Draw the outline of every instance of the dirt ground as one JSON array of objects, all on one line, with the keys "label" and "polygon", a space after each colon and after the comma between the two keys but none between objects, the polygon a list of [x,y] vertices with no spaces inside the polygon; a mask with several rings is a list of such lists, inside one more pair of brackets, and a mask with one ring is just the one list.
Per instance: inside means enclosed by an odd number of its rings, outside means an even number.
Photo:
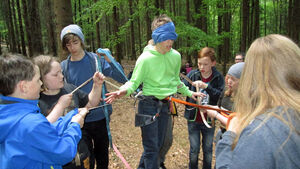
[{"label": "dirt ground", "polygon": [[[140,128],[134,126],[134,117],[135,113],[134,104],[134,99],[130,97],[124,97],[117,100],[113,103],[113,113],[111,117],[111,121],[110,125],[111,129],[113,143],[124,157],[132,169],[137,168],[143,149],[141,141],[141,135]],[[174,118],[173,140],[173,144],[166,157],[165,166],[169,169],[187,169],[189,160],[188,158],[189,150],[189,144],[187,126],[186,119],[183,117],[184,107],[183,105],[175,104],[177,105],[179,116]],[[110,151],[110,160],[109,169],[126,169],[125,165],[122,162],[115,153],[112,148]],[[127,61],[121,61],[127,75],[133,68],[135,63],[134,61]],[[199,169],[202,165],[202,151],[199,157]],[[109,91],[115,91],[116,89],[107,84]],[[119,86],[122,86],[116,82],[109,79],[110,81]],[[215,158],[213,154],[213,165]],[[184,100],[184,97],[180,98]]]}]

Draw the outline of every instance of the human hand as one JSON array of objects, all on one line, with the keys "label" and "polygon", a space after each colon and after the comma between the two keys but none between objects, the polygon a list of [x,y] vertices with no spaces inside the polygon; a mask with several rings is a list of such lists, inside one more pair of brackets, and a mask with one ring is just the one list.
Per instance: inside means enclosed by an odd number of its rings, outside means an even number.
[{"label": "human hand", "polygon": [[119,98],[125,95],[126,95],[127,91],[126,89],[122,89],[124,90],[119,90],[114,92],[108,93],[107,92],[106,96],[109,96],[103,100],[108,104],[111,104],[114,100]]},{"label": "human hand", "polygon": [[[106,61],[110,63],[111,61],[108,57],[108,55],[107,57],[105,53],[98,53],[98,51],[96,52],[99,57],[101,58],[103,56]],[[105,50],[109,52],[110,54],[110,50],[108,48],[105,48],[101,50]]]},{"label": "human hand", "polygon": [[206,89],[208,86],[209,85],[204,82],[200,80],[199,81],[195,81],[191,84],[196,87],[197,87],[197,86],[201,88],[202,89]]},{"label": "human hand", "polygon": [[57,103],[57,105],[61,106],[63,109],[64,109],[70,106],[72,99],[72,93],[70,93],[68,94],[62,95],[59,99]]},{"label": "human hand", "polygon": [[214,110],[207,110],[206,112],[209,117],[214,118],[220,121],[222,125],[226,126],[227,122],[227,118],[222,115],[218,112]]},{"label": "human hand", "polygon": [[78,109],[78,114],[74,115],[71,120],[71,122],[74,122],[79,123],[81,128],[82,128],[84,124],[84,120],[86,116],[87,113],[89,112],[87,108],[82,108]]},{"label": "human hand", "polygon": [[192,96],[191,96],[196,102],[197,100],[196,96],[197,97],[200,97],[201,99],[206,96],[206,94],[199,92],[192,92]]},{"label": "human hand", "polygon": [[101,72],[95,72],[93,78],[94,83],[95,85],[99,85],[99,86],[103,84],[105,77]]}]

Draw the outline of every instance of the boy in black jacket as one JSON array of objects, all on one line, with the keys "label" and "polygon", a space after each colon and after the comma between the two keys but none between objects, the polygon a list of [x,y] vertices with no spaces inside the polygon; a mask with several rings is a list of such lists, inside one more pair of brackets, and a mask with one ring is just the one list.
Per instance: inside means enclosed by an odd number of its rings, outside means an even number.
[{"label": "boy in black jacket", "polygon": [[[215,53],[214,49],[206,47],[198,52],[198,69],[192,71],[187,75],[193,82],[193,84],[189,84],[188,82],[184,80],[184,83],[188,86],[191,91],[196,91],[196,86],[200,87],[200,91],[203,95],[201,97],[201,104],[203,105],[207,104],[212,105],[216,105],[220,95],[224,87],[224,79],[222,75],[216,70],[215,66],[216,62]],[[185,113],[185,117],[188,121],[188,128],[190,145],[189,162],[189,169],[198,169],[198,157],[200,150],[200,144],[201,136],[202,134],[203,161],[203,169],[211,169],[212,153],[212,149],[214,133],[215,127],[207,128],[203,122],[203,119],[201,118],[199,109],[191,106],[186,106]],[[194,103],[196,102],[193,99],[187,97],[186,101]],[[205,116],[206,119],[206,113]]]}]

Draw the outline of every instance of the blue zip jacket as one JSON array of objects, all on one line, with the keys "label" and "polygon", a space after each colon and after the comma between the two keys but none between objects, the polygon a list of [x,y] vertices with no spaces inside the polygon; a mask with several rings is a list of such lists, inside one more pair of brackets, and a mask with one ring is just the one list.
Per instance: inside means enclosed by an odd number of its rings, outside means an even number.
[{"label": "blue zip jacket", "polygon": [[38,100],[26,100],[18,98],[4,96],[0,95],[0,169],[61,169],[63,165],[71,161],[75,157],[78,143],[81,138],[81,134],[80,125],[77,123],[70,122],[73,116],[79,112],[75,110],[70,112],[64,117],[58,119],[54,124],[50,124],[46,118],[40,113],[40,109],[38,106]]}]

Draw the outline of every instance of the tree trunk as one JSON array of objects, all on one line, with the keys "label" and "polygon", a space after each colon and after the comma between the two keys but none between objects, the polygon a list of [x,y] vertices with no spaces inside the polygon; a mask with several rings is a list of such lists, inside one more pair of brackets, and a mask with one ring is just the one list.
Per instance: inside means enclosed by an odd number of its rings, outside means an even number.
[{"label": "tree trunk", "polygon": [[300,40],[300,36],[299,38],[300,32],[299,33],[300,27],[300,1],[298,0],[293,0],[293,6],[292,19],[294,23],[293,25],[292,23],[290,36],[295,42],[295,43],[299,44]]},{"label": "tree trunk", "polygon": [[71,1],[69,0],[55,0],[53,1],[54,7],[54,13],[55,19],[56,36],[57,44],[56,42],[58,49],[57,54],[62,58],[60,59],[65,59],[66,57],[63,52],[61,44],[60,34],[62,29],[66,26],[73,23],[72,14]]},{"label": "tree trunk", "polygon": [[[219,12],[218,15],[218,35],[221,36],[223,29],[223,12]],[[224,53],[222,52],[223,50],[223,44],[220,44],[218,47],[218,55],[219,57],[217,58],[219,63],[221,63],[221,58],[225,58],[223,57]],[[220,11],[224,8],[223,7],[222,3],[218,3],[217,5],[218,11]]]},{"label": "tree trunk", "polygon": [[29,32],[32,37],[33,52],[33,56],[40,55],[38,54],[43,54],[43,47],[42,38],[41,27],[40,18],[38,10],[39,9],[38,0],[29,0],[28,3],[28,7],[30,22],[31,25],[35,25],[30,27]]},{"label": "tree trunk", "polygon": [[248,31],[249,15],[249,0],[243,0],[242,3],[242,36],[240,50],[241,52],[245,52],[247,47],[247,37]]},{"label": "tree trunk", "polygon": [[[82,12],[81,7],[81,0],[78,0],[78,8],[79,18],[78,25],[82,26],[82,22],[81,15]],[[70,1],[70,3],[71,3],[71,2]]]},{"label": "tree trunk", "polygon": [[259,37],[260,35],[260,20],[259,5],[259,0],[253,0],[255,1],[254,4],[254,14],[255,12],[254,17],[254,29],[253,40]]},{"label": "tree trunk", "polygon": [[56,42],[55,29],[55,25],[53,20],[54,16],[53,11],[53,2],[48,0],[46,0],[45,2],[44,0],[45,17],[46,21],[46,25],[48,38],[47,42],[48,48],[48,53],[54,56],[57,56],[57,47]]},{"label": "tree trunk", "polygon": [[176,4],[175,0],[171,0],[173,1],[172,5],[173,3],[172,9],[172,13],[173,11],[174,16],[176,16]]},{"label": "tree trunk", "polygon": [[11,52],[16,53],[17,51],[16,40],[14,28],[13,24],[12,13],[11,9],[12,9],[11,5],[10,0],[6,0],[7,6],[6,17],[5,17],[7,21],[8,34],[9,38],[10,50]]},{"label": "tree trunk", "polygon": [[[190,11],[189,0],[186,0],[186,18],[188,23],[190,24],[191,22]],[[190,63],[192,63],[191,56],[192,55],[188,52],[184,53],[186,54],[186,60]],[[190,45],[190,38],[187,38],[187,47],[191,46]]]},{"label": "tree trunk", "polygon": [[[200,8],[199,8],[202,4],[202,0],[194,0],[194,7],[195,5],[194,11],[196,15],[199,15],[200,13]],[[195,22],[194,20],[195,23],[195,26],[200,29],[201,29],[201,21],[200,17],[194,18]]]},{"label": "tree trunk", "polygon": [[27,56],[27,54],[25,40],[23,27],[21,10],[20,5],[20,0],[16,0],[17,9],[18,13],[18,20],[19,24],[20,36],[21,43],[22,55]]},{"label": "tree trunk", "polygon": [[[114,6],[113,9],[113,25],[114,35],[117,40],[119,38],[117,34],[119,31],[118,27],[120,26],[118,26],[119,20],[118,11],[116,6]],[[118,62],[121,64],[122,56],[122,49],[120,43],[118,43],[117,42],[116,46],[115,50],[116,48],[115,57],[116,57]]]},{"label": "tree trunk", "polygon": [[[96,22],[96,39],[97,45],[96,43],[97,47],[96,46],[97,49],[101,47],[101,40],[100,27],[100,23],[98,19],[98,15],[95,16]],[[94,0],[95,4],[98,0]]]},{"label": "tree trunk", "polygon": [[148,1],[145,1],[146,8],[145,17],[146,26],[147,34],[147,41],[151,39],[152,39],[151,23],[151,21],[149,12],[149,8]]},{"label": "tree trunk", "polygon": [[160,9],[164,10],[165,9],[164,0],[160,0],[160,6],[159,4],[160,8]]},{"label": "tree trunk", "polygon": [[1,30],[0,33],[0,54],[1,56],[3,52],[2,51],[2,39]]},{"label": "tree trunk", "polygon": [[[89,29],[90,37],[89,35],[90,39],[89,37],[91,49],[89,50],[94,51],[95,49],[94,34],[94,29]],[[90,10],[90,17],[88,19],[88,23],[91,25],[93,25],[94,21],[94,15],[92,10]],[[89,4],[90,7],[91,5],[92,1],[90,1]]]},{"label": "tree trunk", "polygon": [[131,32],[130,33],[131,37],[130,35],[131,41],[131,53],[130,51],[131,57],[129,58],[136,60],[135,44],[135,40],[134,27],[134,23],[133,25],[134,19],[132,19],[133,15],[132,2],[132,0],[128,0],[129,2],[129,12],[131,20],[130,27]]},{"label": "tree trunk", "polygon": [[25,25],[26,35],[28,46],[28,56],[31,57],[33,56],[33,52],[32,37],[29,31],[31,28],[31,24],[29,22],[28,12],[27,8],[27,4],[26,0],[22,0],[23,10],[23,17]]},{"label": "tree trunk", "polygon": [[141,30],[142,32],[141,25],[140,17],[138,15],[138,21],[137,19],[138,27],[138,40],[139,50],[139,54],[143,53],[142,52],[142,48],[141,44],[142,42],[141,37],[142,39],[141,34]]},{"label": "tree trunk", "polygon": [[13,19],[14,28],[16,36],[15,36],[17,52],[20,53],[21,53],[21,52],[20,39],[19,41],[20,36],[18,28],[18,25],[16,16],[17,14],[15,8],[15,0],[11,0],[11,7]]},{"label": "tree trunk", "polygon": [[[224,40],[224,52],[223,50],[224,56],[223,54],[224,59],[223,70],[223,75],[225,75],[227,71],[226,66],[228,62],[228,57],[231,56],[230,49],[230,37],[225,37]],[[230,33],[231,17],[231,13],[229,9],[231,8],[229,4],[228,5],[226,0],[224,2],[224,9],[228,9],[227,10],[224,14],[224,30],[226,33]]]},{"label": "tree trunk", "polygon": [[205,1],[204,3],[202,3],[203,8],[201,14],[200,21],[201,19],[201,28],[206,34],[207,32],[207,5]]}]

